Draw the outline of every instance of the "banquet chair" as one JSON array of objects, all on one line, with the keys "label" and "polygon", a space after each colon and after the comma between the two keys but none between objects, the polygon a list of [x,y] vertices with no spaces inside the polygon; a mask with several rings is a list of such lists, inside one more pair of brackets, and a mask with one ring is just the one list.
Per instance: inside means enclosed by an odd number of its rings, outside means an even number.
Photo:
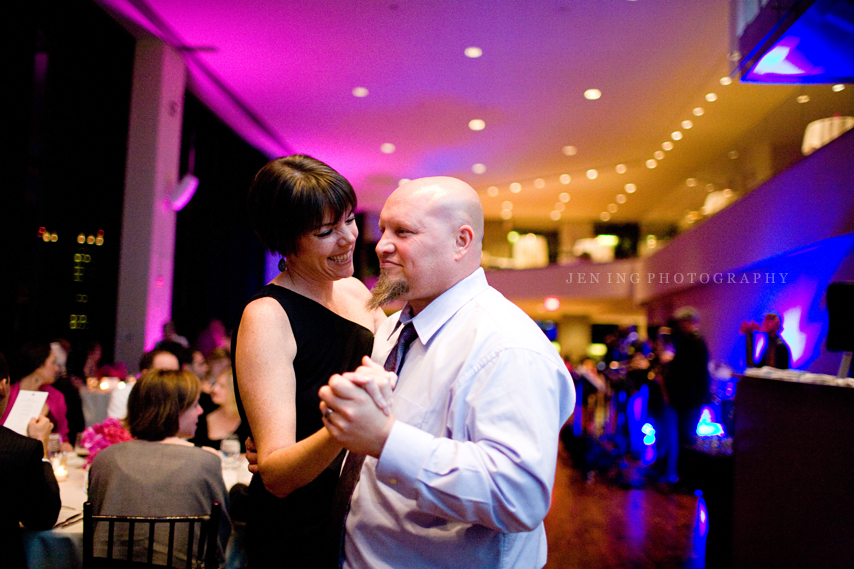
[{"label": "banquet chair", "polygon": [[[213,502],[210,515],[152,517],[130,516],[94,515],[91,502],[84,503],[83,530],[83,569],[134,569],[148,567],[178,567],[212,569],[218,568],[218,553],[217,542],[221,511],[221,503]],[[107,524],[106,557],[95,557],[95,532],[97,524]],[[139,548],[125,544],[135,544],[135,536],[144,542],[144,560],[139,560]],[[156,547],[155,533],[161,538],[168,534],[168,548]],[[165,564],[157,565],[165,558]],[[185,547],[179,544],[184,541]]]}]

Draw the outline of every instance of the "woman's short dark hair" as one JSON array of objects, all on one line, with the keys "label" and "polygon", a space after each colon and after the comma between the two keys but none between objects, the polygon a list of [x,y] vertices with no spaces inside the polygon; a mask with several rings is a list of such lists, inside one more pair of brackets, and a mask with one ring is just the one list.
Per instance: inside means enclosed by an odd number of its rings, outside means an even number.
[{"label": "woman's short dark hair", "polygon": [[179,370],[150,370],[142,375],[135,383],[128,398],[128,413],[126,422],[131,435],[139,440],[158,441],[178,434],[180,415],[191,408],[200,394],[201,387],[199,379],[189,371]]},{"label": "woman's short dark hair", "polygon": [[257,173],[248,193],[248,218],[263,245],[268,249],[285,257],[298,252],[298,239],[303,235],[322,226],[325,221],[324,217],[331,212],[334,221],[356,210],[356,196],[351,184],[336,171],[321,161],[305,155],[292,155],[270,161]]}]

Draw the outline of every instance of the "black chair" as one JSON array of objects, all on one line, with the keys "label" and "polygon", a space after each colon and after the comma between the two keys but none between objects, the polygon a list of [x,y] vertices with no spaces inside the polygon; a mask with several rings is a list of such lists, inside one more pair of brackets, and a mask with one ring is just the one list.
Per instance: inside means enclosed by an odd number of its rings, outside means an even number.
[{"label": "black chair", "polygon": [[[91,502],[84,503],[83,530],[83,569],[125,569],[149,567],[178,567],[212,569],[218,568],[218,550],[217,545],[221,506],[218,502],[213,502],[210,515],[153,517],[93,515]],[[106,557],[95,557],[95,532],[97,524],[107,524]],[[134,544],[135,536],[145,541],[145,560],[134,559]],[[163,540],[168,530],[167,547],[163,551]],[[165,555],[165,564],[157,565],[154,561],[161,561]],[[155,543],[159,543],[161,548],[155,549]],[[173,561],[182,563],[174,566]]]}]

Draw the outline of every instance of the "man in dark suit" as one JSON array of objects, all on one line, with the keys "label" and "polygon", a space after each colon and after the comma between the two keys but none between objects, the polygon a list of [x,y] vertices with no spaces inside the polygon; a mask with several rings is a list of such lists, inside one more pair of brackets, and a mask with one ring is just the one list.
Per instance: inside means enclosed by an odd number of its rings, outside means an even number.
[{"label": "man in dark suit", "polygon": [[[3,495],[0,510],[0,565],[13,569],[26,569],[27,565],[21,541],[20,523],[29,529],[42,530],[51,528],[56,523],[61,505],[59,488],[50,464],[46,459],[47,440],[52,428],[50,421],[44,415],[30,420],[26,437],[0,425],[0,491]],[[10,387],[9,369],[5,359],[0,353],[0,416],[5,411]]]}]

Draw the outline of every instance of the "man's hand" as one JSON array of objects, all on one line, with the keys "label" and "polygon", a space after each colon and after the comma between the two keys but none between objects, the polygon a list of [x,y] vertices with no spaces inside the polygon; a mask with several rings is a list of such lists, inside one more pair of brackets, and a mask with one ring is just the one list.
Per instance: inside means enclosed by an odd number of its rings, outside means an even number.
[{"label": "man's hand", "polygon": [[386,371],[383,367],[378,365],[368,356],[364,356],[362,360],[362,365],[353,373],[347,375],[351,382],[359,386],[369,394],[377,407],[384,411],[384,415],[391,415],[392,407],[392,392],[397,380],[397,375],[393,372]]},{"label": "man's hand", "polygon": [[368,359],[356,371],[332,376],[328,385],[321,388],[319,394],[321,400],[320,409],[323,414],[323,422],[333,438],[349,450],[370,455],[379,458],[386,440],[390,433],[395,420],[392,414],[386,415],[375,403],[372,397],[359,385],[372,380],[378,383],[384,378],[388,378],[388,373],[382,367]]},{"label": "man's hand", "polygon": [[49,436],[53,429],[53,425],[49,419],[43,415],[41,415],[37,418],[31,418],[27,427],[27,433],[28,437],[39,440],[42,442],[45,454],[44,456],[47,457],[48,441]]},{"label": "man's hand", "polygon": [[259,472],[258,461],[257,449],[251,436],[246,438],[245,445],[246,451],[245,455],[249,463],[248,469],[251,473],[256,474]]}]

